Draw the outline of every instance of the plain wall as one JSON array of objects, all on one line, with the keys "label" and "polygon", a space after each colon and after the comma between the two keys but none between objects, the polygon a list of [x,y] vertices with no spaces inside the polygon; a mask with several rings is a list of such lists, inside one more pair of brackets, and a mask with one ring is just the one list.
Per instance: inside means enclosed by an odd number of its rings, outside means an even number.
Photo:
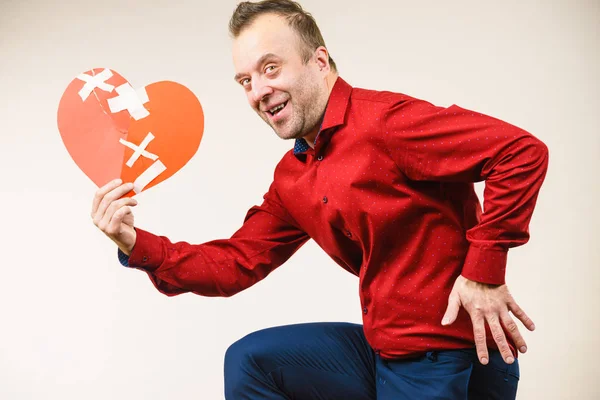
[{"label": "plain wall", "polygon": [[[89,212],[96,187],[76,166],[63,145],[56,123],[58,102],[70,81],[83,71],[104,67],[116,70],[137,87],[166,79],[184,84],[199,97],[206,115],[204,138],[194,158],[171,179],[139,195],[135,211],[136,225],[174,240],[199,242],[228,237],[239,227],[249,207],[260,202],[271,181],[274,166],[293,143],[281,140],[249,108],[242,89],[235,82],[227,24],[237,1],[83,1],[0,0],[0,172],[1,180],[0,399],[221,399],[223,353],[233,341],[259,328],[306,321],[361,321],[357,279],[338,267],[312,241],[264,281],[230,299],[206,298],[190,294],[169,298],[156,291],[144,273],[124,268],[118,263],[116,246],[93,225]],[[445,106],[455,104],[494,116],[531,131],[550,148],[550,167],[530,226],[531,242],[509,252],[507,282],[515,298],[538,326],[534,333],[521,328],[530,350],[520,357],[522,376],[518,399],[600,399],[597,369],[600,285],[599,228],[600,72],[600,4],[596,1],[410,1],[306,0],[301,3],[315,16],[343,78],[354,86],[401,92]]]}]

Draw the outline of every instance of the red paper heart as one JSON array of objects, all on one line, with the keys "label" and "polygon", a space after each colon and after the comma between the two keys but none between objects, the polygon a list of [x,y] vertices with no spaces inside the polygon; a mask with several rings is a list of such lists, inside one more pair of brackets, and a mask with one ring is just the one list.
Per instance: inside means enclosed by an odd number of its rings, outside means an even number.
[{"label": "red paper heart", "polygon": [[133,88],[120,74],[108,69],[93,69],[73,80],[64,92],[58,107],[58,127],[63,141],[71,157],[83,172],[99,187],[118,177],[125,182],[134,182],[135,188],[127,197],[148,189],[170,177],[184,166],[194,155],[198,149],[203,136],[204,118],[202,106],[194,94],[183,85],[168,81],[153,83],[143,88]]}]

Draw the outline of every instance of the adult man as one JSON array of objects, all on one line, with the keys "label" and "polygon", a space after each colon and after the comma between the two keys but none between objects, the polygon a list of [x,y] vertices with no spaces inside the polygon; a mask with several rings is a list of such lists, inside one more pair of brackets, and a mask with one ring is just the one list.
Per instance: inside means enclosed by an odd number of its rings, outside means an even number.
[{"label": "adult man", "polygon": [[[273,181],[260,206],[251,207],[241,228],[229,239],[193,245],[152,234],[134,226],[130,208],[137,201],[120,197],[132,188],[115,181],[98,190],[91,209],[95,224],[117,244],[122,263],[146,272],[159,291],[170,296],[188,292],[209,296],[230,296],[253,285],[283,263],[309,239],[315,240],[340,266],[359,277],[364,326],[351,324],[303,324],[266,329],[249,335],[232,345],[225,356],[225,394],[227,399],[514,399],[519,377],[517,351],[526,352],[526,345],[508,311],[512,311],[530,330],[534,324],[512,299],[504,282],[507,250],[528,241],[527,229],[548,164],[547,147],[529,133],[497,119],[455,106],[442,108],[406,95],[353,88],[340,77],[315,22],[299,5],[287,0],[269,0],[258,3],[241,3],[230,20],[236,81],[243,87],[252,108],[284,139],[295,139],[294,149],[286,153],[276,168]],[[473,182],[486,179],[483,215],[473,188]]]}]

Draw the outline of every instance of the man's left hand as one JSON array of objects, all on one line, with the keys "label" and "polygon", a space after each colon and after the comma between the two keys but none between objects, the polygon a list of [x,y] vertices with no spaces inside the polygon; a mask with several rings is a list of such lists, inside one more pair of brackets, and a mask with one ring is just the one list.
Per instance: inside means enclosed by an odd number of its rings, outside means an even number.
[{"label": "man's left hand", "polygon": [[460,275],[456,281],[451,292],[447,309],[442,322],[443,326],[451,324],[456,320],[461,305],[468,312],[472,320],[475,343],[479,360],[484,365],[488,363],[489,357],[486,342],[485,321],[489,324],[490,330],[505,362],[511,364],[515,361],[501,325],[502,324],[510,334],[520,352],[524,354],[528,348],[516,324],[509,314],[509,310],[532,332],[535,328],[534,323],[515,302],[506,285],[490,285],[469,280]]}]

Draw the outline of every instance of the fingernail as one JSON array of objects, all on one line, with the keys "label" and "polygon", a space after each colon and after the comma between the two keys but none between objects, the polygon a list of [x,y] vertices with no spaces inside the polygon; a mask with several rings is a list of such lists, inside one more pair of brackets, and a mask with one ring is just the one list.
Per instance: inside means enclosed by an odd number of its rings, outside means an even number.
[{"label": "fingernail", "polygon": [[535,328],[535,324],[532,324],[531,326],[532,330],[535,330],[536,326]]},{"label": "fingernail", "polygon": [[115,184],[119,184],[119,186],[122,182],[122,180],[121,179],[117,179],[113,182],[115,182]]},{"label": "fingernail", "polygon": [[488,363],[488,359],[486,358],[482,358],[481,361],[482,364],[486,364]]},{"label": "fingernail", "polygon": [[522,346],[520,349],[521,352],[524,353],[527,351],[527,347],[526,346]]},{"label": "fingernail", "polygon": [[514,362],[514,358],[512,357],[508,357],[507,359],[507,363],[510,364],[512,364]]},{"label": "fingernail", "polygon": [[444,318],[442,321],[442,325],[447,325],[449,321],[449,320],[448,318]]}]

